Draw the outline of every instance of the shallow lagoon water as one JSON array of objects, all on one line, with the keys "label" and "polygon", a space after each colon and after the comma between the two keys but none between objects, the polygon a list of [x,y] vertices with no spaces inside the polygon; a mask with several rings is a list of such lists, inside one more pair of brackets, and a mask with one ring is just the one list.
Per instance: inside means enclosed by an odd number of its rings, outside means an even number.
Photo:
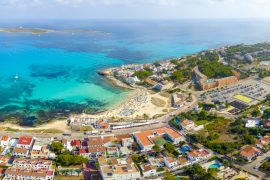
[{"label": "shallow lagoon water", "polygon": [[[0,27],[18,27],[20,26],[34,28],[63,29],[88,29],[97,30],[97,32],[89,33],[52,33],[39,35],[26,33],[0,33],[0,120],[5,119],[7,114],[11,113],[24,111],[23,117],[35,114],[40,109],[45,110],[52,109],[56,112],[69,112],[78,106],[79,112],[86,107],[93,107],[95,111],[104,109],[109,107],[123,99],[128,95],[127,91],[111,86],[95,72],[100,69],[132,63],[148,63],[159,60],[191,54],[206,49],[219,47],[230,44],[264,42],[270,40],[270,23],[266,21],[213,21],[115,21],[111,22],[107,21],[82,21],[66,22],[62,21],[32,22],[0,22]],[[64,107],[59,109],[62,104],[58,102],[65,102]]]}]

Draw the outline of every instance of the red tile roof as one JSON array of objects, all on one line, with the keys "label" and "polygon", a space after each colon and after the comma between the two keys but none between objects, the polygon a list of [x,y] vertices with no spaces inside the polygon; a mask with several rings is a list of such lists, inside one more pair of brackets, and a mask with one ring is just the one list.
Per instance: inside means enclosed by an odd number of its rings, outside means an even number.
[{"label": "red tile roof", "polygon": [[86,150],[87,149],[80,149],[79,152],[79,154],[83,154],[87,153]]},{"label": "red tile roof", "polygon": [[0,174],[4,174],[5,173],[6,169],[2,168],[0,168]]},{"label": "red tile roof", "polygon": [[103,129],[107,129],[109,126],[110,125],[102,121],[99,121],[98,123],[100,127],[105,128]]},{"label": "red tile roof", "polygon": [[135,138],[136,136],[137,138],[143,146],[144,146],[152,145],[153,144],[148,136],[155,134],[160,135],[166,134],[175,139],[176,138],[180,138],[181,136],[181,134],[180,134],[174,130],[170,128],[164,127],[163,128],[155,129],[141,132],[137,133],[134,134]]},{"label": "red tile roof", "polygon": [[250,158],[257,154],[258,153],[260,153],[260,151],[256,148],[252,146],[247,146],[243,148],[240,152],[241,156],[248,158]]},{"label": "red tile roof", "polygon": [[23,154],[27,154],[28,153],[28,149],[22,148],[17,148],[15,147],[13,151],[14,153]]},{"label": "red tile roof", "polygon": [[33,138],[32,137],[22,136],[19,138],[19,140],[17,144],[22,145],[31,145],[31,143],[33,140]]},{"label": "red tile roof", "polygon": [[3,135],[1,139],[1,141],[7,141],[9,138],[9,136],[5,135]]},{"label": "red tile roof", "polygon": [[98,146],[103,146],[104,142],[103,144],[103,138],[101,137],[91,137],[88,142],[88,146],[90,147],[95,146],[93,147]]},{"label": "red tile roof", "polygon": [[124,139],[131,138],[131,135],[129,134],[123,134],[121,135],[116,135],[117,142],[118,141],[120,142]]},{"label": "red tile roof", "polygon": [[81,145],[81,141],[79,140],[72,140],[71,142],[71,146],[73,146],[80,147]]},{"label": "red tile roof", "polygon": [[81,149],[79,150],[79,154],[83,154],[94,153],[102,153],[106,152],[106,148],[104,147],[90,147],[86,149]]}]

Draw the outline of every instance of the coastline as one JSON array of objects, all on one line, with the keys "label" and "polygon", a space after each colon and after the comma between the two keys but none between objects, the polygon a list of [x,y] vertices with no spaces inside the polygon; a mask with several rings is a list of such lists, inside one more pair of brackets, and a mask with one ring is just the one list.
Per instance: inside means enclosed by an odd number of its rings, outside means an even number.
[{"label": "coastline", "polygon": [[54,119],[48,123],[42,124],[35,127],[19,126],[21,125],[11,123],[9,122],[2,122],[0,123],[1,129],[1,131],[5,131],[5,129],[10,128],[10,130],[6,130],[7,132],[10,131],[34,131],[38,130],[42,131],[39,133],[43,133],[41,132],[47,130],[52,130],[61,132],[70,131],[70,129],[68,125],[66,120]]},{"label": "coastline", "polygon": [[110,85],[124,89],[128,90],[132,90],[136,89],[124,83],[112,76],[103,76],[105,81],[107,81]]},{"label": "coastline", "polygon": [[115,78],[112,74],[112,70],[115,68],[109,68],[107,69],[102,69],[97,71],[98,74],[103,77],[103,79],[107,81],[110,85],[121,88],[130,90],[134,90],[135,88],[132,87]]}]

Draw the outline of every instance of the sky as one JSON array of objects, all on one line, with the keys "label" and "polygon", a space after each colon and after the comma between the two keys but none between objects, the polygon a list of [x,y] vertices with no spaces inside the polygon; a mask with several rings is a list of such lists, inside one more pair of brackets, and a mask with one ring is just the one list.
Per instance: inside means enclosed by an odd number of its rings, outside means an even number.
[{"label": "sky", "polygon": [[222,18],[229,19],[270,18],[270,0],[0,0],[0,19],[199,19],[218,19]]}]

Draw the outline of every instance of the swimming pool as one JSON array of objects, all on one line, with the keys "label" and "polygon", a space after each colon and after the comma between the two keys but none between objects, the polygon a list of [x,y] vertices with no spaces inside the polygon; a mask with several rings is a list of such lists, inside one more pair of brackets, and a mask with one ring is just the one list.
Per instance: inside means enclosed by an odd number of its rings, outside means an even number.
[{"label": "swimming pool", "polygon": [[208,168],[211,169],[219,169],[221,166],[221,164],[217,163],[216,163],[209,165]]},{"label": "swimming pool", "polygon": [[190,147],[186,145],[181,148],[178,148],[178,149],[181,153],[186,154],[188,150],[189,152],[190,148]]},{"label": "swimming pool", "polygon": [[176,124],[179,124],[180,122],[179,118],[176,118],[175,120]]}]

